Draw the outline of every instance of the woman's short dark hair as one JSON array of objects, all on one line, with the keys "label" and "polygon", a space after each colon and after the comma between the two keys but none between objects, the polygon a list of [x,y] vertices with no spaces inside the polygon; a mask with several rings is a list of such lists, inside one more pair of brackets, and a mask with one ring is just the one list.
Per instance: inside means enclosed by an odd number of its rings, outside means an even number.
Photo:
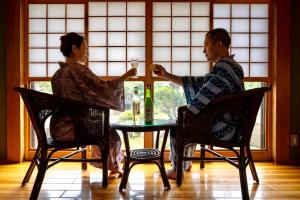
[{"label": "woman's short dark hair", "polygon": [[84,37],[74,32],[71,32],[67,34],[60,37],[61,43],[60,50],[63,54],[64,56],[69,57],[71,54],[72,50],[72,46],[74,45],[78,48],[80,48],[81,44],[83,43]]},{"label": "woman's short dark hair", "polygon": [[215,42],[221,41],[226,48],[228,49],[231,43],[231,39],[228,32],[225,29],[221,28],[215,28],[217,29],[213,29],[208,32],[207,32],[206,36],[209,36],[212,41],[212,42],[217,43]]}]

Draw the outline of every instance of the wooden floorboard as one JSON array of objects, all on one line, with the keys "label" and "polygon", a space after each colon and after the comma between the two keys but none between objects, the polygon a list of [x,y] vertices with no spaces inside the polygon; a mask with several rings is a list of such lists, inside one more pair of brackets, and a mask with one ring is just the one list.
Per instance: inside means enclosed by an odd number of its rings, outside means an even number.
[{"label": "wooden floorboard", "polygon": [[[164,190],[163,184],[158,169],[156,165],[146,164],[134,166],[130,173],[129,180],[125,193],[119,193],[118,187],[121,179],[109,179],[109,184],[106,189],[102,188],[102,171],[89,165],[87,170],[82,172],[80,163],[61,163],[48,170],[39,195],[39,199],[129,199],[179,199],[187,200],[192,199],[223,199],[227,200],[232,199],[236,200],[241,199],[241,194],[238,170],[224,162],[208,162],[204,170],[199,170],[199,163],[193,163],[192,171],[186,173],[181,187],[177,187],[175,181],[170,180],[171,190]],[[261,163],[257,162],[256,165],[260,183],[258,184],[253,183],[251,174],[249,170],[247,171],[249,192],[251,199],[260,200],[267,200],[300,199],[300,166],[293,166],[277,165],[269,162]],[[24,162],[19,164],[10,164],[0,165],[0,200],[7,199],[28,199],[30,195],[36,173],[36,169],[28,184],[23,187],[21,185],[22,179],[26,172],[29,162]],[[171,168],[168,162],[166,168]]]}]

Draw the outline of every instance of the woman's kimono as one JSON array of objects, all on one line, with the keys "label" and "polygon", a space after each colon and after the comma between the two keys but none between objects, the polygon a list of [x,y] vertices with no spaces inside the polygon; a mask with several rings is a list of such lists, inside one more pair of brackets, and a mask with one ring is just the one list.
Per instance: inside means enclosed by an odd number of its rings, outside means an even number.
[{"label": "woman's kimono", "polygon": [[[72,99],[86,102],[102,106],[108,107],[115,110],[122,111],[124,110],[124,82],[118,80],[108,81],[102,80],[97,76],[87,67],[83,65],[75,63],[76,64],[68,64],[60,62],[60,69],[56,71],[51,80],[53,94]],[[53,138],[58,141],[70,141],[75,139],[74,130],[74,126],[69,116],[59,116],[59,119],[55,119],[55,123],[50,123],[50,133]],[[109,162],[109,168],[118,167],[118,163],[122,161],[121,141],[117,132],[111,129],[109,135],[110,139]],[[98,146],[92,145],[92,154],[93,158],[100,158],[100,150]],[[96,167],[102,167],[99,163]],[[95,166],[97,163],[90,163]]]},{"label": "woman's kimono", "polygon": [[[182,78],[184,92],[186,97],[187,105],[189,110],[196,114],[200,112],[209,102],[219,96],[239,92],[244,90],[244,85],[243,81],[244,75],[242,67],[233,59],[233,55],[225,58],[220,59],[213,67],[211,71],[204,76],[196,77],[187,76]],[[234,118],[230,113],[224,113],[215,119],[213,126],[213,137],[218,140],[224,141],[228,141],[234,139],[237,135],[238,127]],[[171,148],[170,159],[173,163],[173,166],[176,167],[175,159],[176,145],[176,133],[171,134]],[[192,144],[185,148],[184,156],[192,156],[195,150],[196,145]],[[186,161],[184,164],[184,169],[188,168],[190,161]]]}]

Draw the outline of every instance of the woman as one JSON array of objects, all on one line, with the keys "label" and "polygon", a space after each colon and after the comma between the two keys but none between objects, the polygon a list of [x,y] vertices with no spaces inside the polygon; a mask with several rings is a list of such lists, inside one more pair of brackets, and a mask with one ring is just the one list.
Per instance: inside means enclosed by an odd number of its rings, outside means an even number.
[{"label": "woman", "polygon": [[[131,69],[119,78],[113,80],[107,81],[101,79],[91,71],[88,67],[84,65],[87,59],[87,42],[81,35],[71,32],[61,37],[61,43],[60,50],[66,58],[66,63],[61,62],[59,63],[60,67],[53,76],[51,81],[53,94],[63,96],[61,97],[69,98],[108,107],[120,111],[124,111],[124,81],[128,78],[136,75],[136,69]],[[110,130],[109,137],[110,141],[110,145],[108,165],[110,172],[110,178],[116,177],[115,178],[122,176],[123,173],[119,165],[122,159],[121,142],[120,138],[117,132],[111,129]],[[70,124],[70,119],[66,116],[60,118],[60,120],[51,126],[51,134],[55,140],[68,141],[74,139],[73,129],[73,124]],[[95,159],[100,157],[100,149],[96,146],[92,146],[92,155]],[[95,163],[91,163],[97,167],[102,167],[95,164]]]}]

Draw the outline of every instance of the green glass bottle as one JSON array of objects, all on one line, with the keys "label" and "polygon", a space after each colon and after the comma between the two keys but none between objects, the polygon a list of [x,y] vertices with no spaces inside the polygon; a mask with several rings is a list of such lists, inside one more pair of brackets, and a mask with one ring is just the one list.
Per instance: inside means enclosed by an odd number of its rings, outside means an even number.
[{"label": "green glass bottle", "polygon": [[144,115],[145,123],[148,124],[152,124],[153,122],[153,105],[151,96],[151,92],[149,88],[149,87],[146,88],[146,92],[145,105],[144,103],[145,107],[145,111],[144,114],[145,116]]}]

